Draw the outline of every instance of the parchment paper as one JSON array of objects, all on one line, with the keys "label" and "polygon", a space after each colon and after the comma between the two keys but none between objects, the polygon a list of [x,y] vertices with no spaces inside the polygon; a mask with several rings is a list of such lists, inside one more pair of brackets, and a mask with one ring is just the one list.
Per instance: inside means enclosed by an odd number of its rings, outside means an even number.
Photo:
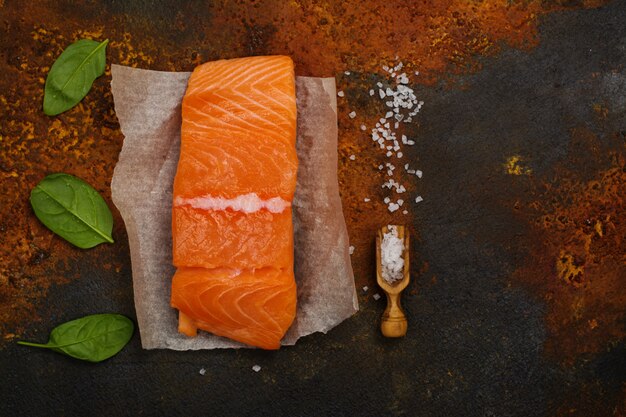
[{"label": "parchment paper", "polygon": [[[242,344],[202,332],[194,339],[177,332],[177,311],[170,307],[170,289],[173,273],[171,227],[172,187],[179,154],[181,118],[181,103],[190,73],[160,72],[112,65],[112,89],[116,112],[125,139],[112,180],[112,199],[123,217],[128,234],[131,256],[135,304],[142,345],[144,349],[164,348],[180,350],[247,347]],[[356,312],[358,305],[348,247],[348,237],[339,196],[337,176],[337,136],[335,78],[298,77],[296,82],[298,110],[297,150],[299,165],[296,191],[293,204],[295,243],[295,272],[298,289],[298,307],[295,321],[282,341],[282,345],[293,345],[300,337],[316,332],[326,332]]]}]

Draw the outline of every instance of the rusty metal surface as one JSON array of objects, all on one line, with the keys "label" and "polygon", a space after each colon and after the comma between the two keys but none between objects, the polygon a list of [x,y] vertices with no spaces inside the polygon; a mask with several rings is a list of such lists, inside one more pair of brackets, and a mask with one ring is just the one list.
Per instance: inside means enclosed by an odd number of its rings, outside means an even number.
[{"label": "rusty metal surface", "polygon": [[[172,1],[0,1],[0,371],[0,415],[330,415],[609,416],[626,414],[626,224],[624,220],[626,189],[626,2],[617,1],[439,1],[285,2],[276,0],[242,2]],[[115,209],[114,243],[81,252],[53,235],[36,220],[27,202],[30,189],[49,172],[63,171],[83,177],[110,201],[110,179],[123,139],[113,109],[108,68],[79,107],[52,119],[41,112],[43,83],[51,63],[67,44],[80,37],[109,38],[108,62],[162,70],[188,70],[207,60],[255,54],[283,53],[293,56],[300,75],[335,76],[346,97],[340,100],[340,180],[345,214],[354,250],[353,262],[358,286],[375,287],[373,247],[376,227],[391,221],[407,221],[413,235],[412,282],[404,301],[411,328],[405,340],[383,340],[376,327],[384,305],[372,299],[373,290],[359,294],[362,311],[327,335],[313,335],[280,352],[242,351],[173,352],[141,350],[137,334],[117,357],[99,365],[85,364],[52,353],[17,347],[15,339],[44,340],[53,325],[86,314],[111,310],[134,316],[129,254],[124,225]],[[366,93],[374,82],[384,79],[380,67],[398,55],[411,71],[420,70],[412,85],[426,106],[407,131],[418,143],[406,155],[424,171],[423,180],[407,182],[409,190],[426,198],[405,217],[390,214],[382,203],[382,176],[375,167],[383,160],[359,124],[373,125],[382,107]],[[255,363],[263,367],[258,374],[250,369]]]}]

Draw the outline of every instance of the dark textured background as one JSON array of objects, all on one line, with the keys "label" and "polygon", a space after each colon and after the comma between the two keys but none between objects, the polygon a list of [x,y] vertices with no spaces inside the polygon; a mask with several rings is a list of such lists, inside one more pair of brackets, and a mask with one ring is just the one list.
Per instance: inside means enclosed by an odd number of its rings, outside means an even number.
[{"label": "dark textured background", "polygon": [[[580,1],[364,1],[353,5],[332,1],[179,2],[175,1],[0,1],[0,330],[0,415],[146,415],[150,416],[235,415],[595,416],[626,416],[626,365],[625,324],[626,252],[624,210],[626,191],[626,2]],[[49,118],[41,112],[42,88],[49,66],[68,43],[83,37],[110,39],[107,62],[163,70],[189,70],[205,60],[254,54],[283,53],[293,56],[299,75],[334,76],[347,97],[340,99],[340,179],[346,219],[355,251],[353,260],[358,288],[368,285],[372,290],[359,294],[362,311],[326,335],[313,335],[277,352],[246,350],[183,352],[141,350],[138,333],[119,355],[101,364],[82,363],[53,353],[16,346],[16,339],[44,341],[55,324],[86,314],[115,310],[134,318],[129,251],[123,223],[115,210],[114,243],[86,251],[75,249],[39,225],[28,204],[29,190],[48,173],[62,170],[85,178],[110,201],[110,178],[123,140],[113,109],[108,70],[80,105],[59,117]],[[423,195],[426,201],[410,207],[410,215],[390,215],[381,203],[380,153],[358,126],[374,124],[382,105],[366,93],[382,76],[380,66],[397,55],[421,76],[411,78],[424,109],[407,131],[418,143],[404,154],[425,172],[422,181],[405,179],[411,192]],[[384,302],[374,300],[373,242],[376,228],[387,222],[409,222],[413,234],[412,283],[403,299],[411,328],[403,340],[384,340],[377,329]],[[263,367],[258,374],[250,369],[255,363]],[[346,116],[353,109],[359,115],[353,120]]]}]

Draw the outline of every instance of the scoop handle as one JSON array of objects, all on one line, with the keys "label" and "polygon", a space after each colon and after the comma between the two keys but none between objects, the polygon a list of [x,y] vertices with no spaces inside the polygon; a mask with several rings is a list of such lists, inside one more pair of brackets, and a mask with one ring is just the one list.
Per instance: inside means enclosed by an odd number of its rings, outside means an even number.
[{"label": "scoop handle", "polygon": [[381,331],[385,337],[394,338],[406,336],[408,325],[405,314],[400,305],[400,293],[386,293],[387,297],[387,306],[383,314],[381,324]]}]

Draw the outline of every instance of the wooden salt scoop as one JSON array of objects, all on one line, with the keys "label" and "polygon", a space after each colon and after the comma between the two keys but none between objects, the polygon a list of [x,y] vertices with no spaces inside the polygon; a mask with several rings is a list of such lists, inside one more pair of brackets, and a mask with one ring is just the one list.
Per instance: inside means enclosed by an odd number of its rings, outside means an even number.
[{"label": "wooden salt scoop", "polygon": [[377,283],[383,289],[386,294],[387,300],[387,306],[382,316],[381,326],[381,330],[384,336],[392,338],[405,336],[407,331],[408,326],[406,317],[400,303],[402,291],[406,288],[410,281],[409,264],[409,234],[405,227],[398,225],[396,228],[399,239],[403,240],[404,244],[403,256],[404,262],[403,277],[391,284],[386,281],[382,275],[381,246],[384,234],[390,232],[387,226],[382,227],[378,232],[376,242]]}]

